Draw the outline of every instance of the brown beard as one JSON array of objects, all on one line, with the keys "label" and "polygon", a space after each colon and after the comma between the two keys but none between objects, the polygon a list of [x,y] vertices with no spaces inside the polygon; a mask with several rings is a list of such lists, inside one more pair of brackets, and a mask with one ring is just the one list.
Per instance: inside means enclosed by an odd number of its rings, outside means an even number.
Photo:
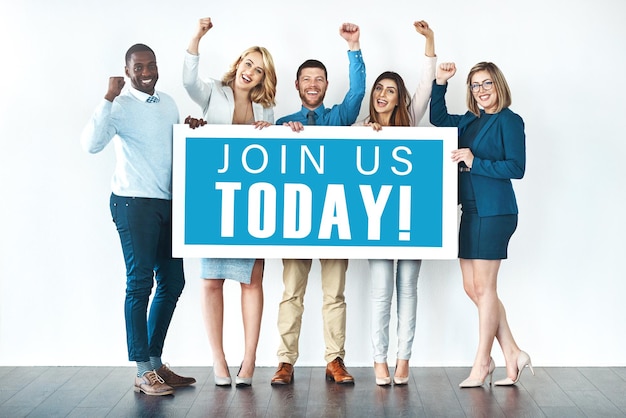
[{"label": "brown beard", "polygon": [[317,99],[315,103],[310,103],[307,99],[306,93],[300,90],[299,91],[299,95],[303,104],[310,107],[315,108],[319,107],[323,102],[325,96],[325,92],[320,92],[318,95],[318,101]]}]

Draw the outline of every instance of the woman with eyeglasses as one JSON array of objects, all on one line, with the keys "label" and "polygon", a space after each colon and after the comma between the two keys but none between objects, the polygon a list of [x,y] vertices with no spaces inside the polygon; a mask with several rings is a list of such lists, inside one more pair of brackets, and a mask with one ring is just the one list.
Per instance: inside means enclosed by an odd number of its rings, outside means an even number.
[{"label": "woman with eyeglasses", "polygon": [[507,386],[517,384],[526,365],[534,373],[529,355],[519,348],[508,325],[505,309],[497,294],[497,277],[502,258],[506,260],[508,243],[517,226],[518,209],[511,179],[522,179],[525,169],[525,142],[524,123],[521,117],[510,110],[511,100],[510,90],[503,74],[495,64],[488,62],[480,62],[471,69],[467,77],[467,100],[468,112],[463,115],[448,115],[445,99],[447,82],[456,72],[455,63],[443,63],[438,67],[431,94],[430,121],[435,126],[458,127],[459,137],[459,148],[452,153],[452,161],[459,163],[459,196],[462,212],[459,234],[459,256],[464,288],[467,294],[478,308],[479,326],[479,341],[477,351],[469,377],[459,384],[462,388],[482,386],[488,376],[490,385],[495,365],[490,355],[495,337],[500,344],[506,363],[507,377],[493,384]]}]

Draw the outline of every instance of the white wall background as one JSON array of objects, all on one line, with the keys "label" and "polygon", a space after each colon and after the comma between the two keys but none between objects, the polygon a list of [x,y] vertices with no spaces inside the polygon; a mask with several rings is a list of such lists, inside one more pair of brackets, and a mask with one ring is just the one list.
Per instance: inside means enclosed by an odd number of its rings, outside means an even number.
[{"label": "white wall background", "polygon": [[[448,99],[452,112],[465,112],[463,81],[471,65],[486,59],[497,63],[506,75],[513,92],[513,108],[527,123],[527,177],[515,183],[520,209],[520,223],[500,272],[499,289],[515,337],[537,366],[625,366],[626,276],[622,267],[626,249],[623,209],[625,82],[626,3],[618,0],[439,1],[281,2],[162,2],[112,0],[107,2],[26,0],[5,2],[0,6],[0,183],[2,187],[0,247],[0,365],[127,365],[123,314],[124,270],[119,240],[108,211],[109,181],[115,163],[112,147],[95,156],[84,153],[79,146],[79,133],[105,92],[109,75],[122,75],[126,48],[141,41],[156,50],[160,72],[158,88],[176,97],[182,117],[201,113],[181,86],[182,56],[199,17],[212,16],[215,26],[201,43],[201,75],[219,78],[244,48],[258,43],[273,52],[279,79],[277,117],[298,110],[299,102],[293,83],[297,66],[310,56],[322,60],[328,66],[330,85],[325,104],[339,102],[348,87],[346,46],[337,29],[344,20],[359,24],[369,87],[380,72],[389,68],[403,75],[410,89],[416,87],[424,41],[411,27],[414,20],[425,19],[434,27],[439,61],[456,61],[460,72],[451,82]],[[419,287],[419,319],[412,366],[471,365],[477,342],[477,314],[463,291],[457,261],[424,261]],[[186,260],[187,285],[178,306],[165,347],[164,359],[175,365],[211,365],[211,355],[201,319],[197,260]],[[368,323],[368,273],[366,261],[354,260],[348,269],[347,365],[368,367],[371,363]],[[277,345],[276,316],[282,290],[281,263],[275,259],[267,261],[265,276],[265,306],[257,365],[275,366]],[[319,264],[314,262],[306,302],[299,365],[323,365]],[[242,342],[238,284],[228,282],[225,344],[231,366],[241,362]],[[493,358],[502,365],[502,356],[496,346]]]}]

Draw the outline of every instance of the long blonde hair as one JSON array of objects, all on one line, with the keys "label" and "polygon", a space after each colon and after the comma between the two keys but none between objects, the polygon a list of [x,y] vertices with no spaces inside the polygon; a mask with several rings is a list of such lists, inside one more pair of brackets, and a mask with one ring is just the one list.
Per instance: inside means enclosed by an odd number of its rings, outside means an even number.
[{"label": "long blonde hair", "polygon": [[469,111],[479,117],[480,115],[480,108],[471,90],[471,80],[473,75],[478,72],[483,70],[488,72],[493,82],[497,95],[497,106],[496,113],[510,106],[512,102],[510,90],[505,78],[500,69],[494,64],[490,62],[480,62],[471,69],[467,77],[467,98],[466,100]]},{"label": "long blonde hair", "polygon": [[275,102],[277,79],[273,59],[270,53],[266,48],[258,46],[254,46],[243,51],[236,61],[232,64],[228,72],[222,77],[222,83],[233,88],[238,66],[247,55],[254,52],[259,52],[262,56],[264,68],[264,75],[262,81],[250,91],[250,98],[253,102],[260,103],[263,107],[267,108],[275,106]]}]

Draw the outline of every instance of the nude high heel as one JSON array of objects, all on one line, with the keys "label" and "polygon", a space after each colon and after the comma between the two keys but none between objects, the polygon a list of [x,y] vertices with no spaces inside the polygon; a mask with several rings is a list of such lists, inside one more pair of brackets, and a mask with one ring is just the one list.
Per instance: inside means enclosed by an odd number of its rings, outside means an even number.
[{"label": "nude high heel", "polygon": [[241,388],[248,387],[252,386],[252,382],[253,378],[251,377],[243,377],[239,376],[243,363],[242,363],[237,374],[235,378],[236,386],[237,388]]},{"label": "nude high heel", "polygon": [[494,382],[494,386],[510,386],[515,384],[519,381],[522,372],[527,365],[533,375],[535,375],[529,355],[525,351],[520,351],[520,354],[518,355],[517,362],[518,372],[515,380],[508,378],[502,379]]},{"label": "nude high heel", "polygon": [[395,385],[407,385],[409,380],[409,376],[404,377],[394,376],[393,380]]},{"label": "nude high heel", "polygon": [[485,380],[489,377],[489,383],[491,386],[492,382],[493,373],[495,369],[495,364],[494,360],[490,356],[490,361],[489,365],[488,374],[482,380],[478,379],[474,379],[468,378],[459,384],[459,388],[467,388],[480,387],[484,385]]},{"label": "nude high heel", "polygon": [[[394,374],[393,380],[395,385],[407,385],[409,380],[409,377],[410,369],[408,369],[407,374],[407,376],[398,376]],[[398,363],[396,361],[396,373],[398,368]]]},{"label": "nude high heel", "polygon": [[[387,386],[391,384],[391,378],[389,375],[389,371],[387,367],[387,376],[383,377],[381,377],[375,376],[375,381],[378,386]],[[374,365],[375,375],[376,373],[376,368]],[[375,365],[377,364],[376,362]],[[386,362],[385,365],[386,367]]]},{"label": "nude high heel", "polygon": [[376,384],[379,386],[389,386],[391,383],[391,377],[389,376],[381,378],[377,377],[376,378]]},{"label": "nude high heel", "polygon": [[213,365],[214,379],[215,385],[218,386],[222,387],[231,386],[232,382],[230,375],[225,377],[219,376],[215,373],[215,365]]}]

